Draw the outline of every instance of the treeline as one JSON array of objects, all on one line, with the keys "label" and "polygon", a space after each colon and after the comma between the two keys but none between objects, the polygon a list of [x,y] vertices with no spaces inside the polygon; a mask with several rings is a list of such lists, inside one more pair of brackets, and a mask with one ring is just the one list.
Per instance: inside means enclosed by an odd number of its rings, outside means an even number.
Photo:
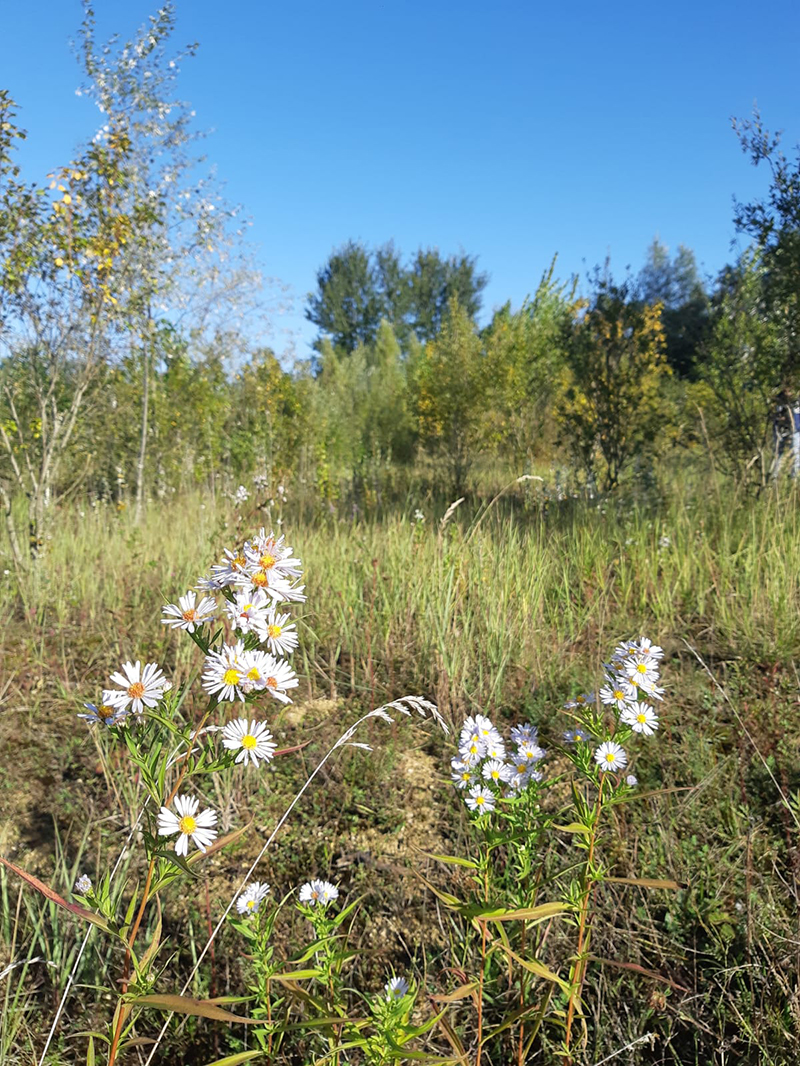
[{"label": "treeline", "polygon": [[576,481],[608,492],[664,455],[698,451],[756,490],[790,467],[793,419],[800,421],[800,158],[789,160],[757,117],[736,129],[744,150],[770,173],[765,200],[736,206],[735,224],[753,243],[710,285],[700,278],[692,251],[681,247],[674,256],[655,240],[638,275],[615,280],[607,264],[586,283],[558,278],[555,261],[520,308],[504,305],[480,328],[485,281],[474,257],[421,249],[407,259],[390,243],[374,249],[352,241],[335,251],[320,270],[305,311],[319,331],[311,356],[288,368],[269,349],[249,347],[247,321],[263,302],[263,290],[247,254],[240,209],[228,205],[194,153],[191,114],[176,96],[176,78],[186,56],[169,51],[175,15],[168,4],[128,43],[98,47],[89,6],[82,27],[83,93],[96,103],[105,122],[74,159],[53,173],[44,189],[22,179],[14,150],[24,135],[11,94],[0,90],[0,494],[11,553],[20,567],[39,552],[55,501],[66,498],[105,499],[142,509],[151,498],[199,485],[226,492],[256,476],[270,486],[293,481],[326,507],[341,499],[362,506],[399,497],[420,481],[460,496],[491,466],[513,477],[553,463],[569,467]]}]

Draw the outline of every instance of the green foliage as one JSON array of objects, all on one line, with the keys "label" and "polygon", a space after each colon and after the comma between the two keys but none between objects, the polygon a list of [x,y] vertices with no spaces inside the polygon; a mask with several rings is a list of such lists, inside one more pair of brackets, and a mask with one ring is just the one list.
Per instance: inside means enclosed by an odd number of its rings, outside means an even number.
[{"label": "green foliage", "polygon": [[728,273],[716,311],[712,332],[703,360],[703,379],[712,391],[714,402],[709,412],[709,431],[713,436],[718,457],[740,480],[763,487],[772,475],[777,473],[773,421],[785,394],[787,357],[786,335],[781,323],[769,313],[765,289],[765,266],[759,255],[752,253],[744,256],[737,270]]},{"label": "green foliage", "polygon": [[664,356],[664,339],[660,305],[643,307],[631,301],[626,287],[602,281],[592,306],[573,328],[563,394],[557,405],[563,442],[580,464],[591,482],[599,480],[605,490],[614,489],[624,470],[638,456],[653,453],[659,435],[670,412],[663,393],[663,382],[670,371]]},{"label": "green foliage", "polygon": [[428,343],[416,366],[416,410],[422,442],[442,456],[449,474],[451,491],[457,497],[466,491],[467,479],[481,435],[485,401],[488,391],[487,368],[481,341],[466,310],[454,298],[451,302],[441,331],[434,340]]}]

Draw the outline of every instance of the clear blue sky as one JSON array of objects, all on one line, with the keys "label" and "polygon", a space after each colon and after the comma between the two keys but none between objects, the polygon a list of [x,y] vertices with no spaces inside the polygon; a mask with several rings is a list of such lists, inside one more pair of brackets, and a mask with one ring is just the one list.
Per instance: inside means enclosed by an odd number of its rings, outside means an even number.
[{"label": "clear blue sky", "polygon": [[[391,238],[407,253],[424,244],[474,254],[492,278],[485,297],[486,312],[510,298],[516,306],[531,291],[556,251],[561,274],[582,273],[610,255],[615,272],[638,268],[654,234],[673,250],[682,242],[693,248],[704,271],[714,274],[731,256],[733,194],[745,200],[766,190],[767,175],[751,167],[729,126],[731,115],[748,116],[756,99],[769,128],[784,129],[787,149],[800,141],[800,5],[794,0],[662,3],[564,3],[410,0],[400,3],[249,0],[178,0],[177,45],[199,40],[200,52],[181,72],[181,96],[193,103],[199,125],[214,131],[206,146],[232,201],[242,203],[253,221],[252,235],[263,271],[292,286],[296,310],[275,323],[274,347],[281,353],[293,334],[302,355],[314,329],[303,320],[303,300],[331,249],[351,237],[378,244]],[[22,155],[26,177],[39,178],[95,131],[98,112],[74,94],[80,75],[68,45],[82,17],[78,0],[43,0],[28,4],[5,3],[0,52],[0,82],[18,100],[29,139]],[[99,34],[129,36],[153,9],[145,0],[96,0]]]}]

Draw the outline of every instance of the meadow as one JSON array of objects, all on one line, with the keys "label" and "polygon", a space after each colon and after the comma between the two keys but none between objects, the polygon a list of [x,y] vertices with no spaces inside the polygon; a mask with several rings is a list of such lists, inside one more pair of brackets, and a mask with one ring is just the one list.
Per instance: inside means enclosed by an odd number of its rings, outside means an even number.
[{"label": "meadow", "polygon": [[[359,715],[408,693],[430,699],[456,734],[466,716],[481,712],[501,726],[534,722],[547,749],[570,724],[563,702],[600,682],[603,661],[619,641],[646,635],[664,648],[665,699],[658,738],[636,762],[637,796],[611,812],[614,831],[606,860],[619,878],[669,878],[673,890],[604,882],[597,890],[577,1063],[795,1063],[800,1050],[800,931],[797,926],[800,741],[800,497],[792,484],[747,497],[715,477],[675,478],[661,493],[559,499],[531,481],[452,509],[430,498],[377,517],[312,512],[289,498],[280,513],[202,493],[152,503],[139,525],[129,510],[109,505],[60,508],[35,580],[18,589],[12,573],[3,575],[0,700],[0,853],[68,898],[80,873],[97,880],[113,865],[142,801],[142,786],[119,747],[75,716],[124,659],[158,662],[177,689],[196,674],[203,656],[192,642],[160,625],[161,607],[192,586],[224,548],[277,521],[303,562],[307,601],[296,609],[300,642],[292,662],[301,680],[292,704],[273,706],[268,722],[282,753],[263,775],[233,768],[212,778],[204,797],[219,812],[221,833],[245,825],[245,833],[206,862],[199,877],[164,896],[159,988],[177,989],[191,973],[217,917],[293,795],[332,744]],[[380,988],[387,974],[404,974],[418,985],[414,1023],[445,1016],[410,1046],[430,1061],[474,1061],[474,992],[446,999],[478,970],[480,941],[442,902],[465,891],[469,870],[434,858],[467,854],[472,821],[449,778],[456,740],[424,722],[398,717],[393,725],[370,719],[361,738],[374,750],[343,749],[323,767],[254,876],[269,881],[278,898],[311,876],[327,878],[355,907],[345,988]],[[0,1063],[37,1063],[74,965],[75,979],[45,1060],[52,1065],[86,1060],[87,1032],[100,1030],[108,1018],[119,955],[96,936],[76,964],[85,929],[77,919],[0,868],[3,907],[0,934]],[[190,1016],[167,1031],[156,1060],[195,1063],[250,1061],[253,1045],[241,1027]],[[244,996],[251,964],[234,929],[225,926],[191,978],[189,994],[210,999]],[[308,1033],[287,1044],[277,1062],[362,1061],[357,1051],[319,1059]],[[291,960],[301,934],[298,916],[281,914],[271,941],[280,959]],[[123,1061],[143,1063],[162,1019],[147,1012]],[[524,1061],[562,1062],[555,1034],[542,1023]],[[483,1049],[483,1063],[518,1061],[502,1034]],[[565,955],[556,925],[538,955],[550,966]],[[485,1017],[503,1018],[509,1003],[486,985]],[[569,863],[572,843],[554,834],[542,848]],[[131,884],[145,877],[134,849],[123,862]]]}]

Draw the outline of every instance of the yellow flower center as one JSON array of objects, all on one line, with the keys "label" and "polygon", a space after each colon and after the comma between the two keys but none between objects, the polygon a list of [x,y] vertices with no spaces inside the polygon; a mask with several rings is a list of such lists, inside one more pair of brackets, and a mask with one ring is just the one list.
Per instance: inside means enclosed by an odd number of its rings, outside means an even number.
[{"label": "yellow flower center", "polygon": [[615,754],[611,752],[607,752],[609,753],[606,753],[605,758],[608,763],[613,763],[615,760]]},{"label": "yellow flower center", "polygon": [[266,679],[266,685],[271,688],[277,688],[277,679],[271,676]]},{"label": "yellow flower center", "polygon": [[257,667],[252,667],[249,671],[247,675],[248,680],[252,681],[256,681],[260,680],[260,674]]},{"label": "yellow flower center", "polygon": [[645,713],[641,713],[637,715],[637,721],[640,723],[644,723],[647,721],[647,717]]},{"label": "yellow flower center", "polygon": [[228,668],[223,675],[224,684],[232,686],[238,684],[240,680],[240,672],[234,668]]},{"label": "yellow flower center", "polygon": [[245,615],[248,612],[253,609],[253,605],[254,604],[251,603],[244,605],[241,611],[241,615]]},{"label": "yellow flower center", "polygon": [[647,674],[647,668],[646,664],[640,662],[636,666],[636,670],[641,674]]},{"label": "yellow flower center", "polygon": [[256,747],[258,742],[256,737],[251,734],[246,734],[242,739],[242,747],[246,749],[251,750]]},{"label": "yellow flower center", "polygon": [[194,607],[182,612],[182,618],[187,621],[194,621],[196,617],[196,611]]},{"label": "yellow flower center", "polygon": [[246,558],[242,555],[238,555],[231,561],[231,566],[236,569],[243,569],[246,565]]},{"label": "yellow flower center", "polygon": [[615,700],[620,700],[624,699],[624,693],[620,690],[615,690],[613,694]]},{"label": "yellow flower center", "polygon": [[275,566],[276,560],[272,555],[266,553],[260,558],[259,562],[260,568],[266,571]]},{"label": "yellow flower center", "polygon": [[255,900],[248,900],[246,906],[247,904],[248,909],[253,909],[255,906]]},{"label": "yellow flower center", "polygon": [[477,796],[475,801],[477,805],[481,805],[485,802],[485,798],[481,795]]},{"label": "yellow flower center", "polygon": [[141,699],[145,692],[145,688],[142,682],[134,682],[128,689],[126,694],[133,699]]},{"label": "yellow flower center", "polygon": [[467,781],[471,778],[471,775],[469,771],[463,771],[461,777],[462,780]]},{"label": "yellow flower center", "polygon": [[527,769],[525,761],[517,765],[517,772],[520,773],[524,773]]},{"label": "yellow flower center", "polygon": [[252,578],[252,583],[258,587],[265,587],[269,585],[269,579],[267,573],[263,571],[258,571]]},{"label": "yellow flower center", "polygon": [[583,704],[585,701],[584,695],[580,695],[576,697],[576,703],[579,704]]},{"label": "yellow flower center", "polygon": [[179,822],[179,828],[181,832],[186,835],[191,835],[197,829],[197,823],[195,818],[190,815],[184,815]]},{"label": "yellow flower center", "polygon": [[499,775],[498,771],[494,770],[491,773],[492,778],[496,780],[499,779]]},{"label": "yellow flower center", "polygon": [[98,716],[105,720],[113,717],[116,712],[116,708],[112,706],[106,705],[102,705],[98,710]]},{"label": "yellow flower center", "polygon": [[280,637],[282,632],[282,627],[276,624],[272,624],[268,626],[268,633],[269,637],[275,639]]}]

